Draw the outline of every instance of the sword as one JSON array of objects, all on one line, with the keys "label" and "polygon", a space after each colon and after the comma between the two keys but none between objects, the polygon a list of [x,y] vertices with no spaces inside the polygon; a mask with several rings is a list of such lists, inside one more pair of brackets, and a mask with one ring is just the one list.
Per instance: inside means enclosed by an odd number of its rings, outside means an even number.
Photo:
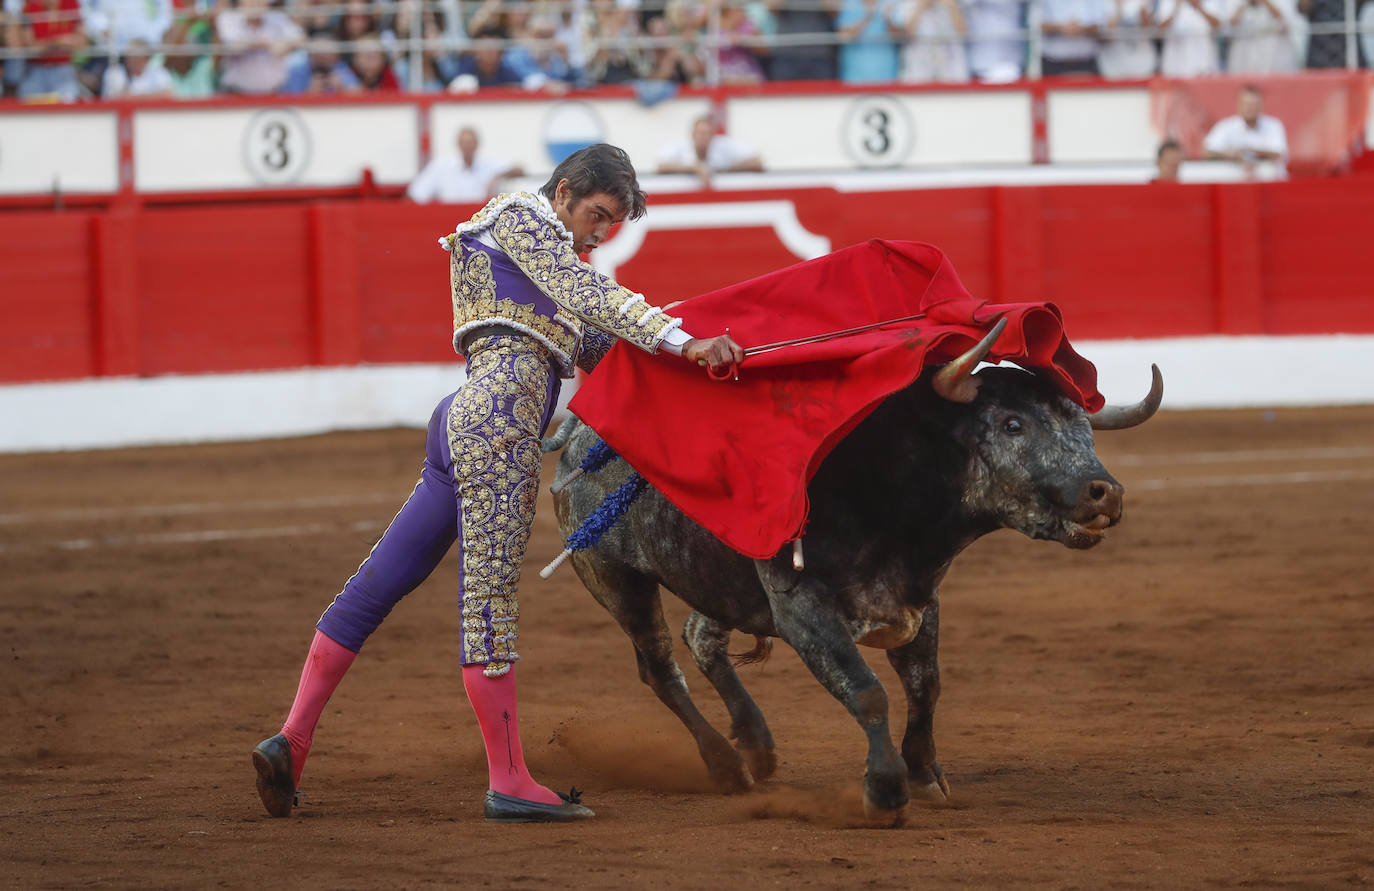
[{"label": "sword", "polygon": [[[774,342],[744,349],[744,356],[747,357],[794,346],[812,344],[855,335],[879,329],[894,324],[927,318],[925,313],[916,314],[858,326],[851,328]],[[738,379],[738,366],[732,363],[722,374],[717,374],[708,367],[708,375],[717,380]]]}]

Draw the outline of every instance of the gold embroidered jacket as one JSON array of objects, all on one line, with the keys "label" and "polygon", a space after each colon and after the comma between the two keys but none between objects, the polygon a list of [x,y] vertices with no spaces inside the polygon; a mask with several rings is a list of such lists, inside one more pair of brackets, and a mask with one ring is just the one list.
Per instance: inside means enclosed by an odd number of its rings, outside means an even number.
[{"label": "gold embroidered jacket", "polygon": [[[576,366],[590,367],[608,348],[608,339],[583,326],[593,326],[652,353],[680,322],[578,259],[571,235],[548,206],[530,193],[519,192],[499,195],[453,233],[439,240],[451,253],[451,277],[455,349],[461,352],[463,339],[478,328],[494,324],[511,327],[537,339],[552,351],[563,377],[571,376]],[[494,251],[478,239],[486,232],[500,249]]]}]

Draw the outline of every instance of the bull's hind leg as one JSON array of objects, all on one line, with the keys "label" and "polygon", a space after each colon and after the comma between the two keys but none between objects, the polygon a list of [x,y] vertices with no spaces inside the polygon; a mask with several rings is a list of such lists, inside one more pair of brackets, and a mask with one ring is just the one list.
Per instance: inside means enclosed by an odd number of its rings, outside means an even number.
[{"label": "bull's hind leg", "polygon": [[822,685],[849,710],[867,737],[869,746],[863,787],[865,810],[872,819],[900,819],[900,810],[909,800],[907,769],[890,738],[887,697],[881,683],[866,664],[849,634],[832,592],[816,579],[761,561],[755,563],[765,587],[778,633],[792,647]]},{"label": "bull's hind leg", "polygon": [[945,801],[949,794],[949,788],[937,759],[933,733],[933,717],[940,690],[938,659],[938,637],[939,605],[937,597],[924,609],[919,634],[910,643],[887,652],[888,659],[900,678],[904,688],[908,705],[907,725],[902,745],[902,754],[907,766],[913,794],[931,801]]},{"label": "bull's hind leg", "polygon": [[729,629],[694,610],[685,623],[683,635],[696,664],[721,696],[731,717],[732,726],[731,737],[735,738],[754,778],[763,780],[776,770],[776,758],[773,739],[759,708],[741,682],[728,654]]},{"label": "bull's hind leg", "polygon": [[[656,582],[649,577],[625,568],[614,571],[594,558],[587,558],[588,564],[579,565],[579,573],[593,595],[613,616],[633,642],[641,678],[690,731],[713,781],[726,792],[745,791],[753,785],[753,778],[743,757],[701,714],[692,700],[684,676],[674,658],[671,635],[663,617],[661,601]],[[594,572],[583,573],[584,566]]]}]

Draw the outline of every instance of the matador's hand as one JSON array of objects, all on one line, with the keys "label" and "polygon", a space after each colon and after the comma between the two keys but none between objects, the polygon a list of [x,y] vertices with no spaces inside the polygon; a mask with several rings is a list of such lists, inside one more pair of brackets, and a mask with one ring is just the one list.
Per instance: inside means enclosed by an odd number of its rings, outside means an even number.
[{"label": "matador's hand", "polygon": [[709,338],[693,338],[683,345],[682,356],[690,361],[709,368],[711,372],[718,375],[726,372],[744,359],[744,349],[727,334]]}]

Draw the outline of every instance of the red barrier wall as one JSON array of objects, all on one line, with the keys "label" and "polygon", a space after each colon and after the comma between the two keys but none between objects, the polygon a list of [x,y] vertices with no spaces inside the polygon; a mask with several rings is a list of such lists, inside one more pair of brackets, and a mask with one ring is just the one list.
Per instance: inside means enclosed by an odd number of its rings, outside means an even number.
[{"label": "red barrier wall", "polygon": [[[435,242],[475,208],[361,201],[336,203],[171,207],[74,212],[18,211],[0,214],[0,379],[11,382],[112,375],[215,372],[383,362],[425,362],[451,359],[447,256]],[[933,242],[949,254],[970,292],[996,302],[1049,299],[1060,305],[1073,338],[1127,338],[1221,334],[1374,333],[1374,279],[1369,266],[1369,208],[1374,207],[1374,177],[1244,185],[1021,187],[844,194],[826,190],[673,196],[674,204],[792,200],[803,228],[828,237],[835,248],[876,236]],[[770,227],[652,230],[617,278],[659,302],[679,299],[797,261]]]}]

